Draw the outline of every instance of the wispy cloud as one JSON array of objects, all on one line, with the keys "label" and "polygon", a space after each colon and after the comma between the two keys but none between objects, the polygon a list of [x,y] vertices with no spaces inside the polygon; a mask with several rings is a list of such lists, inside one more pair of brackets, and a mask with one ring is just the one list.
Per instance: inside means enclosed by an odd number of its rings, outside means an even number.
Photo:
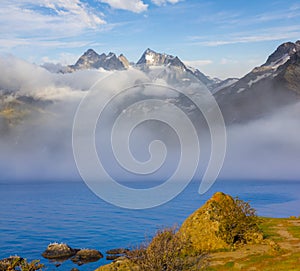
[{"label": "wispy cloud", "polygon": [[55,48],[77,48],[84,47],[92,43],[88,41],[65,41],[55,40],[43,39],[33,38],[35,39],[27,38],[20,39],[16,38],[6,39],[0,38],[0,48],[13,48],[17,46],[29,46],[27,45],[40,47]]},{"label": "wispy cloud", "polygon": [[224,28],[233,27],[241,27],[251,26],[252,28],[256,25],[264,24],[270,22],[277,22],[281,20],[288,20],[296,18],[300,18],[300,11],[299,13],[300,6],[299,4],[295,4],[291,6],[287,6],[279,10],[273,10],[259,13],[255,14],[248,14],[246,10],[231,10],[221,11],[215,12],[212,17],[212,14],[203,14],[197,19],[197,23],[211,23],[215,25],[218,25]]},{"label": "wispy cloud", "polygon": [[214,62],[211,60],[194,60],[190,61],[186,60],[188,61],[182,61],[187,65],[193,67],[200,67],[212,64]]},{"label": "wispy cloud", "polygon": [[141,0],[100,0],[100,2],[105,3],[112,7],[112,8],[126,10],[136,13],[140,13],[146,11],[148,8],[148,4],[146,4]]},{"label": "wispy cloud", "polygon": [[151,0],[152,4],[153,2],[154,4],[160,6],[168,4],[166,3],[175,4],[179,2],[184,0]]},{"label": "wispy cloud", "polygon": [[2,38],[7,41],[2,44],[2,48],[6,44],[8,47],[27,44],[33,39],[39,38],[40,40],[47,39],[46,40],[63,38],[74,37],[87,30],[97,30],[107,23],[102,19],[103,15],[79,0],[54,0],[50,1],[46,0],[26,0],[22,1],[14,0],[2,0],[0,3],[0,21]]},{"label": "wispy cloud", "polygon": [[299,39],[300,35],[300,25],[293,25],[295,26],[281,27],[267,28],[258,30],[257,28],[255,35],[252,31],[240,33],[233,33],[229,35],[223,39],[217,39],[213,40],[209,37],[197,36],[189,37],[190,43],[194,45],[211,46],[218,46],[231,44],[246,43],[253,43],[267,41],[277,41],[291,39]]},{"label": "wispy cloud", "polygon": [[298,2],[297,4],[293,4],[290,8],[290,10],[299,10],[300,9],[300,5]]},{"label": "wispy cloud", "polygon": [[221,65],[236,64],[238,63],[238,61],[233,59],[225,58],[225,57],[221,59],[220,63]]},{"label": "wispy cloud", "polygon": [[300,17],[300,14],[298,9],[291,9],[287,10],[278,12],[268,13],[258,14],[260,15],[255,16],[251,19],[250,23],[254,23],[255,22],[257,23],[274,21],[284,19],[290,19],[298,17]]},{"label": "wispy cloud", "polygon": [[[140,13],[144,12],[148,10],[149,5],[143,2],[145,1],[141,0],[97,0],[102,3],[106,3],[107,4],[111,7],[115,9],[118,9],[130,11],[136,13]],[[155,5],[159,6],[163,6],[167,4],[175,4],[179,2],[185,0],[151,0],[151,2]]]},{"label": "wispy cloud", "polygon": [[244,15],[240,12],[236,11],[221,11],[214,13],[212,17],[212,14],[202,14],[201,17],[197,18],[196,23],[201,23],[199,24],[205,23],[209,23],[221,25],[231,25],[240,22]]}]

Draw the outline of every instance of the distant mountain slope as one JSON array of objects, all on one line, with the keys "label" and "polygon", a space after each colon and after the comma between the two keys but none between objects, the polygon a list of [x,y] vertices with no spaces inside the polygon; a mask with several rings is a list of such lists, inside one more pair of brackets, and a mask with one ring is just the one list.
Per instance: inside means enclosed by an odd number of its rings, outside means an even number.
[{"label": "distant mountain slope", "polygon": [[235,83],[218,91],[215,96],[228,123],[239,122],[263,116],[275,110],[279,107],[287,105],[299,101],[300,95],[300,40],[295,43],[289,42],[279,46],[274,53],[270,55],[265,63],[259,67],[255,68],[249,73]]}]

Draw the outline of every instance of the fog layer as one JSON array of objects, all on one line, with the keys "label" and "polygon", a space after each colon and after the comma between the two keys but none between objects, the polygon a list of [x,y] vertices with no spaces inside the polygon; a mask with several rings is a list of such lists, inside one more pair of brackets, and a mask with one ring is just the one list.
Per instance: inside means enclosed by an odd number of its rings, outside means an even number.
[{"label": "fog layer", "polygon": [[[93,85],[100,80],[109,76],[111,72],[100,70],[87,70],[64,74],[52,73],[41,67],[10,56],[0,57],[0,131],[0,162],[0,182],[81,180],[74,160],[72,146],[72,130],[74,117],[78,106],[82,99]],[[300,118],[300,102],[290,106],[276,110],[274,114],[265,117],[261,119],[246,123],[227,127],[227,151],[224,164],[219,179],[271,180],[300,180]],[[167,150],[166,161],[163,168],[152,176],[131,175],[122,169],[114,159],[112,150],[106,147],[110,144],[105,130],[112,125],[109,117],[96,132],[96,143],[100,158],[116,178],[130,180],[149,181],[153,179],[162,180],[168,177],[176,168],[180,154],[180,142],[175,132],[167,125],[153,120],[144,126],[139,126],[133,132],[129,147],[136,159],[143,162],[149,159],[149,145],[154,139],[159,139],[165,143]],[[126,109],[130,102],[148,98],[155,98],[179,106],[193,121],[200,137],[200,147],[204,156],[201,161],[195,178],[201,178],[209,157],[209,142],[203,134],[203,119],[195,109],[193,103],[187,101],[177,93],[158,91],[151,93],[150,88],[130,93],[116,99],[110,110],[112,117]],[[154,82],[163,85],[169,85],[164,78],[154,78],[154,73],[149,75],[132,67],[131,80],[137,84]],[[172,87],[194,92],[201,89],[201,84],[181,85],[174,83]],[[122,83],[114,81],[112,85],[102,87],[113,91],[123,87]],[[143,112],[150,110],[145,106],[141,105]],[[133,110],[128,114],[140,114]],[[191,145],[190,152],[194,151]]]}]

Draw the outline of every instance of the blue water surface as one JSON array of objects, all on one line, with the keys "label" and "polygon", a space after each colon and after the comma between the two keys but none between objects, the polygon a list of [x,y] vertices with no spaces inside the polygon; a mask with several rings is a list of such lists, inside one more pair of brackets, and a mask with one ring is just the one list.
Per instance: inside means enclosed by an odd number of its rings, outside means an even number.
[{"label": "blue water surface", "polygon": [[[83,182],[64,182],[22,183],[0,184],[0,259],[17,254],[30,260],[39,259],[47,265],[47,270],[69,270],[76,266],[70,261],[64,262],[60,267],[56,267],[40,256],[50,242],[64,242],[75,248],[89,248],[98,249],[103,253],[109,249],[119,247],[132,247],[154,234],[157,229],[166,226],[179,225],[193,212],[218,190],[250,202],[260,216],[287,217],[293,215],[300,216],[300,182],[260,181],[219,181],[204,195],[197,194],[199,183],[195,182],[189,185],[178,197],[166,204],[152,209],[144,210],[129,210],[120,208],[107,203],[95,196]],[[109,262],[102,258],[100,261],[78,267],[81,270],[93,270],[99,266]]]}]

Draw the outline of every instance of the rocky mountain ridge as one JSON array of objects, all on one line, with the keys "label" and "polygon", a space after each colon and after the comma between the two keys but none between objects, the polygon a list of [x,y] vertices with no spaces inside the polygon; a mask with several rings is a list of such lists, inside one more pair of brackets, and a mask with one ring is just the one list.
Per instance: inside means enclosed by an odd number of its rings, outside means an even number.
[{"label": "rocky mountain ridge", "polygon": [[128,68],[129,67],[129,63],[125,56],[121,54],[121,55],[117,57],[116,54],[111,52],[107,54],[103,53],[100,55],[97,53],[92,49],[88,49],[77,61],[74,65],[69,65],[67,71],[72,72],[77,70],[88,69],[99,69],[101,68],[107,70],[123,70]]},{"label": "rocky mountain ridge", "polygon": [[[255,68],[241,79],[231,78],[221,81],[216,79],[212,79],[202,73],[198,70],[187,66],[176,56],[158,53],[148,48],[143,54],[136,64],[130,63],[124,55],[117,55],[113,53],[104,54],[99,54],[91,49],[87,50],[78,60],[75,64],[67,67],[67,71],[62,70],[54,72],[64,73],[90,69],[117,70],[125,70],[131,67],[143,71],[150,81],[159,83],[163,81],[172,86],[188,90],[192,87],[197,90],[201,86],[201,82],[209,88],[214,95],[220,107],[227,124],[239,123],[260,118],[282,107],[299,102],[300,94],[300,41],[283,43],[269,56],[264,64]],[[36,108],[44,108],[47,104],[51,103],[54,99],[48,99],[39,101],[39,96],[32,96],[21,91],[17,87],[10,89],[4,85],[0,87],[1,98],[0,115],[0,127],[6,127],[13,126],[21,121],[28,112],[36,112]],[[55,75],[58,81],[57,85],[61,87],[61,78]],[[33,71],[41,67],[32,66]],[[49,76],[39,71],[46,78]],[[75,82],[73,86],[79,86]],[[182,100],[177,102],[182,104]],[[82,74],[79,76],[86,76]]]},{"label": "rocky mountain ridge", "polygon": [[[211,78],[207,76],[197,69],[192,68],[187,66],[176,56],[171,55],[164,53],[158,53],[148,47],[137,62],[137,63],[132,65],[145,71],[149,71],[147,69],[155,66],[162,66],[170,68],[175,69],[177,73],[180,72],[181,76],[180,77],[184,78],[186,73],[194,77],[202,82],[206,86],[210,89],[214,89],[215,85],[219,85],[222,81],[222,80],[215,78]],[[73,72],[77,70],[92,69],[99,69],[101,68],[109,71],[120,70],[124,70],[129,68],[130,64],[126,57],[122,53],[118,58],[115,53],[110,52],[107,56],[104,52],[100,55],[92,49],[88,49],[77,61],[74,65],[67,66],[66,72]]]},{"label": "rocky mountain ridge", "polygon": [[300,87],[300,40],[294,43],[290,42],[281,44],[267,59],[263,65],[256,67],[250,72],[233,84],[227,87],[223,88],[216,92],[215,97],[221,108],[223,113],[226,117],[228,123],[239,122],[264,116],[269,113],[279,108],[299,101]]}]

